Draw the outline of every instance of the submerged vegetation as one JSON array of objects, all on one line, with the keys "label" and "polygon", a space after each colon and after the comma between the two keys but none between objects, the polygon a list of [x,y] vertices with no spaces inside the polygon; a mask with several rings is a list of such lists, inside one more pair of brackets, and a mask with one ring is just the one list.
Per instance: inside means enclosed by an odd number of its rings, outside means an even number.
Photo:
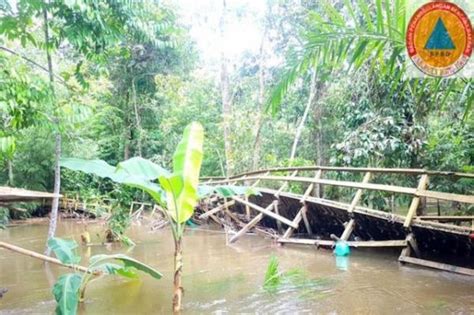
[{"label": "submerged vegetation", "polygon": [[[162,274],[151,267],[123,254],[117,254],[113,255],[100,255],[92,256],[89,260],[89,265],[85,273],[69,273],[61,275],[53,287],[52,292],[57,303],[56,312],[57,315],[76,315],[79,302],[84,300],[87,286],[93,278],[103,275],[116,275],[131,279],[135,279],[139,277],[136,271],[142,271],[157,279],[161,278]],[[76,253],[77,243],[72,240],[66,240],[58,238],[51,238],[48,242],[48,246],[62,263],[68,265],[78,265],[81,261],[81,257]],[[122,265],[111,263],[114,260],[122,263]]]},{"label": "submerged vegetation", "polygon": [[[199,197],[204,197],[212,193],[221,194],[226,197],[245,192],[246,187],[218,186],[204,186],[198,187],[199,177],[203,155],[204,130],[199,123],[191,123],[184,131],[183,137],[176,149],[173,159],[173,171],[171,172],[159,166],[148,160],[140,158],[133,158],[118,164],[115,168],[100,160],[62,159],[61,166],[107,178],[119,183],[142,189],[150,195],[158,205],[164,209],[163,213],[170,224],[174,240],[175,251],[174,258],[174,281],[173,312],[180,312],[184,290],[182,284],[183,252],[183,239],[186,223],[192,216]],[[121,222],[127,219],[122,219]]]},{"label": "submerged vegetation", "polygon": [[301,298],[304,299],[317,296],[321,297],[323,292],[331,281],[325,278],[313,279],[306,273],[302,269],[294,268],[284,272],[280,271],[279,261],[276,256],[272,255],[269,260],[264,279],[263,288],[268,293],[273,294],[280,292],[296,291]]}]

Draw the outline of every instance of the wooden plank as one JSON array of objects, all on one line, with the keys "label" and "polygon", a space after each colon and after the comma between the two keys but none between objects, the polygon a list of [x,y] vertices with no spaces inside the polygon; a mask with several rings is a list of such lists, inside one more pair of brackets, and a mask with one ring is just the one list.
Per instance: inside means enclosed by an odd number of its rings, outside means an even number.
[{"label": "wooden plank", "polygon": [[347,241],[352,233],[355,225],[355,221],[354,219],[350,219],[345,226],[345,228],[340,238],[343,241]]},{"label": "wooden plank", "polygon": [[[410,226],[417,209],[420,203],[421,198],[417,196],[413,197],[413,198],[411,203],[404,223],[404,227],[407,228]],[[428,184],[428,174],[427,176],[426,174],[421,176],[418,186],[417,191],[420,191],[425,190]]]},{"label": "wooden plank", "polygon": [[308,239],[288,238],[279,238],[276,242],[283,243],[295,244],[306,245],[327,246],[334,246],[335,242],[331,240],[318,240]]},{"label": "wooden plank", "polygon": [[[405,247],[408,243],[404,240],[388,240],[384,241],[352,241],[346,242],[349,246],[357,248],[365,248],[398,247]],[[277,241],[280,243],[284,243],[305,245],[309,245],[324,246],[331,247],[335,245],[335,241],[329,240],[302,239],[296,238],[289,238],[287,239],[283,238],[279,238]]]},{"label": "wooden plank", "polygon": [[[279,200],[274,200],[274,210],[277,215],[281,215],[279,213]],[[281,222],[277,220],[276,222],[277,226],[278,233],[280,234],[284,233],[282,231],[282,229],[283,231]]]},{"label": "wooden plank", "polygon": [[198,217],[201,219],[205,219],[212,215],[213,215],[218,212],[225,209],[229,206],[231,206],[235,204],[235,200],[231,200],[214,208],[210,210],[209,210],[203,214],[202,214]]},{"label": "wooden plank", "polygon": [[423,216],[418,216],[417,219],[422,220],[442,221],[447,222],[467,221],[471,221],[474,220],[474,216],[440,216],[430,215],[427,215]]},{"label": "wooden plank", "polygon": [[294,226],[291,226],[288,228],[283,236],[283,238],[288,238],[293,234],[294,230],[298,228],[300,223],[302,219],[302,213],[304,209],[305,207],[306,209],[306,205],[304,205],[298,212],[293,221]]},{"label": "wooden plank", "polygon": [[[239,231],[228,241],[231,243],[232,243],[236,241],[249,230],[259,222],[263,219],[263,213],[260,213],[249,222]],[[273,204],[271,204],[264,209],[270,210],[273,206]]]},{"label": "wooden plank", "polygon": [[422,266],[435,269],[466,275],[470,276],[474,276],[474,269],[467,268],[441,263],[423,259],[405,256],[400,256],[399,261],[403,263],[408,263]]},{"label": "wooden plank", "polygon": [[419,191],[415,192],[415,195],[419,197],[424,197],[448,201],[457,201],[455,202],[474,204],[474,196],[470,195],[464,195],[460,194],[448,193],[436,191],[431,191],[425,190],[423,191]]},{"label": "wooden plank", "polygon": [[[284,167],[265,169],[249,172],[232,176],[229,178],[236,178],[240,177],[245,174],[248,175],[255,175],[262,174],[266,172],[287,172],[296,170],[303,171],[314,171],[318,170],[327,171],[354,172],[367,172],[376,173],[397,174],[416,175],[420,175],[424,174],[431,175],[451,177],[468,178],[474,178],[474,173],[465,173],[445,171],[434,171],[422,169],[393,168],[384,168],[362,167],[339,167],[317,166],[305,166],[301,167]],[[223,180],[225,177],[212,177],[215,184],[217,180]],[[210,177],[204,177],[201,179],[205,180]]]},{"label": "wooden plank", "polygon": [[407,243],[405,240],[385,240],[383,241],[351,241],[347,242],[348,245],[352,247],[365,248],[370,248],[375,247],[373,248],[380,247],[406,247]]},{"label": "wooden plank", "polygon": [[[278,190],[275,194],[275,197],[278,198],[281,192],[287,187],[289,182],[287,181],[286,180],[283,184]],[[298,170],[295,171],[291,173],[290,178],[292,178],[296,177],[296,176],[298,172]]]},{"label": "wooden plank", "polygon": [[302,212],[302,216],[305,227],[309,235],[312,235],[313,233],[311,227],[311,226],[308,219],[307,214],[308,209],[306,203],[304,209]]},{"label": "wooden plank", "polygon": [[[259,184],[262,179],[261,178],[257,178],[247,177],[247,179],[256,179],[256,180],[251,186],[251,187],[255,187]],[[265,176],[269,174],[271,172],[267,172],[263,175]]]},{"label": "wooden plank", "polygon": [[[245,205],[246,216],[247,220],[250,220],[251,213],[250,206],[249,208],[248,204]],[[249,200],[247,195],[245,195],[245,198],[246,202],[249,202]]]},{"label": "wooden plank", "polygon": [[233,195],[232,199],[236,201],[245,205],[246,204],[253,209],[263,213],[266,215],[271,217],[287,225],[296,228],[299,227],[293,223],[293,222],[282,216],[267,210],[261,207],[250,202],[248,202],[238,197],[234,196]]},{"label": "wooden plank", "polygon": [[[348,210],[349,213],[352,213],[355,208],[358,204],[362,196],[363,190],[361,189],[359,189],[357,190]],[[371,177],[371,173],[369,172],[367,172],[364,177],[362,181],[362,183],[366,184],[367,183],[369,182]]]},{"label": "wooden plank", "polygon": [[[310,196],[311,192],[314,188],[315,183],[311,183],[306,190],[301,200],[299,201],[302,203],[304,203],[309,196]],[[321,170],[317,170],[315,175],[314,179],[317,180],[321,178],[321,174],[322,174]],[[318,192],[317,197],[319,197],[319,193]]]},{"label": "wooden plank", "polygon": [[[412,249],[413,251],[417,257],[421,257],[421,252],[418,247],[417,243],[413,234],[411,232],[407,237],[406,239],[407,243],[410,247],[410,253]],[[410,256],[409,254],[408,256]]]},{"label": "wooden plank", "polygon": [[[305,177],[297,177],[289,181],[311,183],[329,185],[343,187],[362,189],[374,190],[414,195],[416,193],[416,189],[407,187],[390,185],[378,184],[369,184],[371,183],[364,184],[359,182],[343,181],[332,180],[324,179],[317,179]],[[288,177],[282,176],[256,176],[254,177],[249,177],[248,179],[272,180],[279,181],[283,181]]]},{"label": "wooden plank", "polygon": [[287,180],[296,182],[300,182],[320,184],[351,188],[372,190],[381,191],[411,195],[449,201],[455,201],[465,203],[474,204],[474,196],[434,191],[420,190],[414,188],[391,185],[363,183],[347,181],[342,181],[322,179],[316,179],[305,177],[296,177],[292,179],[288,179],[288,177],[282,176],[253,176],[246,179],[259,181],[262,180],[269,180],[282,181]]},{"label": "wooden plank", "polygon": [[[220,226],[224,225],[222,223],[215,215],[211,214],[208,216],[216,223]],[[210,210],[207,210],[207,206],[204,207],[202,207],[203,211],[207,212],[208,211]]]}]

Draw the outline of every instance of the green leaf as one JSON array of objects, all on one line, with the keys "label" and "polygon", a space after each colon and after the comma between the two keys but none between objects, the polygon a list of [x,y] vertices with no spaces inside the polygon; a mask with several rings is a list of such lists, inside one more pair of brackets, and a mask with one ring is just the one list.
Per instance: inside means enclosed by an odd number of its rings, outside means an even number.
[{"label": "green leaf", "polygon": [[[203,156],[203,151],[204,131],[202,125],[196,122],[193,122],[186,127],[181,141],[178,145],[173,157],[173,175],[182,177],[182,188],[176,200],[176,204],[178,215],[177,222],[180,223],[186,222],[192,215],[198,199],[197,189],[199,181],[199,177]],[[168,206],[171,204],[168,200]]]},{"label": "green leaf", "polygon": [[136,177],[148,180],[155,180],[162,176],[169,176],[170,172],[154,163],[149,160],[139,157],[134,157],[118,164],[116,168],[116,172],[119,173],[123,172],[130,176]]},{"label": "green leaf", "polygon": [[62,158],[60,162],[61,166],[69,169],[77,171],[81,171],[85,173],[94,175],[98,176],[102,178],[109,178],[116,181],[115,167],[112,166],[102,160],[88,160],[77,158]]},{"label": "green leaf", "polygon": [[77,311],[77,308],[79,300],[79,289],[81,284],[82,278],[81,274],[73,273],[69,273],[60,276],[56,282],[53,287],[52,292],[57,303],[56,309],[55,311],[57,315],[75,315]]},{"label": "green leaf", "polygon": [[56,256],[62,263],[67,264],[77,264],[81,261],[81,257],[77,254],[75,250],[78,246],[74,240],[66,240],[59,238],[50,238],[48,241],[48,247],[54,252]]},{"label": "green leaf", "polygon": [[150,180],[155,179],[161,175],[169,175],[168,171],[149,161],[141,158],[133,158],[121,163],[116,167],[114,167],[102,160],[88,160],[76,158],[62,158],[60,163],[62,167],[77,171],[81,171],[85,173],[95,175],[104,178],[109,178],[115,182],[125,184],[129,186],[142,189],[151,195],[158,203],[162,204],[164,193],[160,186]]},{"label": "green leaf", "polygon": [[263,286],[266,291],[270,291],[271,292],[277,289],[278,285],[280,284],[282,279],[279,270],[279,262],[276,256],[272,255],[270,258],[266,273],[265,272],[264,284]]},{"label": "green leaf", "polygon": [[104,274],[113,275],[119,275],[125,277],[125,278],[136,279],[139,277],[138,274],[134,268],[126,267],[122,265],[106,262],[107,263],[103,263],[98,266],[94,268],[92,268],[92,271],[96,271],[100,272]]},{"label": "green leaf", "polygon": [[163,275],[158,271],[150,266],[132,258],[122,254],[116,254],[112,255],[96,255],[91,257],[90,262],[91,269],[96,270],[100,265],[105,263],[110,260],[117,260],[122,262],[123,266],[116,267],[119,265],[107,264],[104,268],[110,268],[108,273],[111,274],[111,273],[120,275],[129,278],[136,278],[133,274],[132,268],[143,272],[157,279],[161,279]]},{"label": "green leaf", "polygon": [[178,223],[179,211],[177,202],[179,197],[183,189],[183,178],[178,175],[173,175],[168,177],[162,176],[159,179],[160,185],[164,190],[166,194],[167,205],[166,210],[169,216]]},{"label": "green leaf", "polygon": [[200,198],[216,193],[222,197],[229,197],[237,195],[248,195],[246,196],[255,195],[260,195],[259,191],[252,187],[245,186],[225,185],[218,186],[204,185],[199,185],[198,190]]}]

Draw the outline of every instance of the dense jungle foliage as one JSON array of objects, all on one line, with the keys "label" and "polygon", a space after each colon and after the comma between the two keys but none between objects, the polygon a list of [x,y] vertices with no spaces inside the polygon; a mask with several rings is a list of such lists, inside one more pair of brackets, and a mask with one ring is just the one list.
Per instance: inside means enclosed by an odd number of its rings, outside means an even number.
[{"label": "dense jungle foliage", "polygon": [[[171,166],[174,150],[186,125],[192,121],[199,121],[205,129],[204,156],[201,174],[205,176],[231,175],[257,168],[291,165],[326,165],[425,168],[436,170],[472,172],[474,155],[474,127],[472,111],[474,92],[472,80],[411,79],[406,77],[404,43],[406,1],[363,1],[341,0],[326,1],[268,0],[258,13],[248,4],[216,2],[217,16],[207,17],[204,11],[190,19],[182,17],[182,7],[172,1],[149,1],[139,6],[132,1],[85,1],[81,0],[11,1],[0,0],[0,184],[53,192],[55,158],[58,154],[55,134],[62,137],[60,156],[105,160],[112,165],[135,156],[147,158],[164,167]],[[204,24],[222,39],[233,41],[226,32],[228,24],[244,23],[250,19],[260,29],[261,39],[258,48],[227,56],[224,49],[212,59],[200,50],[191,32],[193,25]],[[111,197],[128,210],[130,201],[147,199],[142,192],[85,174],[62,170],[61,192],[86,198]],[[473,191],[473,182],[442,183],[435,180],[430,184],[443,191],[448,184],[453,192]],[[372,196],[378,208],[388,208],[386,198]],[[416,178],[404,183],[416,186]]]}]

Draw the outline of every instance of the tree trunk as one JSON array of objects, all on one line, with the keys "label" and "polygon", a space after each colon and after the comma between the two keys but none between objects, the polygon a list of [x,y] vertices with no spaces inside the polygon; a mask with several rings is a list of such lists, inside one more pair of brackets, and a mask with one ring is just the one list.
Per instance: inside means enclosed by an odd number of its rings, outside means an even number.
[{"label": "tree trunk", "polygon": [[290,162],[294,160],[296,153],[297,146],[299,142],[308,115],[316,94],[316,71],[313,71],[311,78],[310,89],[308,99],[304,113],[299,125],[297,128],[290,156]]},{"label": "tree trunk", "polygon": [[14,186],[14,181],[13,166],[12,161],[11,159],[7,159],[8,177],[8,185],[12,187]]},{"label": "tree trunk", "polygon": [[130,144],[132,135],[131,134],[130,118],[129,109],[128,111],[130,97],[129,93],[127,90],[125,97],[125,105],[124,115],[125,113],[124,122],[124,130],[123,139],[124,143],[123,152],[123,159],[127,161],[130,157]]},{"label": "tree trunk", "polygon": [[[54,187],[53,192],[55,196],[52,201],[52,204],[50,217],[50,221],[47,240],[55,236],[57,222],[59,201],[60,185],[60,168],[61,146],[61,136],[59,128],[59,121],[56,113],[54,113],[54,121],[57,126],[55,133],[55,151],[54,174]],[[50,40],[49,36],[48,15],[46,7],[44,7],[43,10],[44,36],[47,61],[50,85],[51,93],[52,91],[53,107],[56,103],[56,99],[54,81],[54,73],[51,54],[49,46]],[[49,256],[51,252],[46,243],[45,254]],[[52,111],[55,111],[54,107]]]},{"label": "tree trunk", "polygon": [[132,94],[135,117],[135,121],[137,133],[137,144],[138,154],[141,158],[142,156],[142,133],[141,122],[138,108],[136,90],[135,82],[135,78],[133,78],[132,81],[132,88],[133,96]]},{"label": "tree trunk", "polygon": [[[57,225],[58,212],[59,202],[59,197],[57,197],[60,192],[60,168],[61,146],[61,136],[58,130],[55,136],[55,154],[54,177],[54,189],[53,191],[56,196],[53,198],[52,202],[52,206],[50,216],[50,222],[48,232],[48,240],[55,236],[56,229]],[[50,248],[46,245],[45,255],[49,256],[51,252]]]},{"label": "tree trunk", "polygon": [[261,145],[261,131],[263,126],[264,120],[263,114],[265,98],[265,82],[264,53],[264,46],[266,35],[267,29],[265,28],[262,38],[259,51],[259,90],[258,99],[257,126],[253,150],[252,170],[258,169],[259,165]]},{"label": "tree trunk", "polygon": [[[223,46],[221,49],[221,72],[220,76],[221,82],[222,109],[223,121],[223,129],[224,147],[226,163],[226,176],[232,175],[234,167],[233,162],[233,158],[232,147],[230,137],[231,130],[230,126],[231,110],[231,103],[229,91],[229,82],[227,66],[227,62]],[[224,38],[225,16],[226,14],[226,0],[223,0],[223,5],[222,12],[219,25],[220,31],[221,40],[225,39]]]},{"label": "tree trunk", "polygon": [[173,307],[173,313],[178,315],[181,311],[182,305],[182,301],[184,290],[182,286],[182,268],[183,264],[182,247],[182,238],[177,239],[179,240],[175,240],[174,268],[174,284]]}]

